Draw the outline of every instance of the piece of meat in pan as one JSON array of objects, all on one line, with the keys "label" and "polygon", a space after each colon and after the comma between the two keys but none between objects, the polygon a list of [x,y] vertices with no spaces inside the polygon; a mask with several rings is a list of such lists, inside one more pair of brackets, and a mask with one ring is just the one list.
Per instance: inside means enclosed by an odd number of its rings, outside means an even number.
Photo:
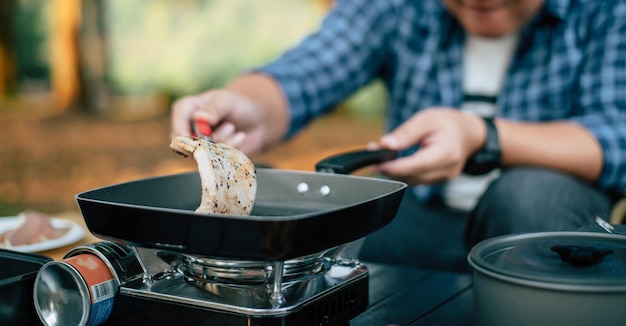
[{"label": "piece of meat in pan", "polygon": [[230,145],[212,142],[194,137],[178,136],[172,140],[170,147],[177,153],[186,157],[193,156],[198,166],[202,188],[201,204],[195,211],[196,213],[209,214],[249,215],[253,207],[256,195],[257,184],[254,164],[246,155]]}]

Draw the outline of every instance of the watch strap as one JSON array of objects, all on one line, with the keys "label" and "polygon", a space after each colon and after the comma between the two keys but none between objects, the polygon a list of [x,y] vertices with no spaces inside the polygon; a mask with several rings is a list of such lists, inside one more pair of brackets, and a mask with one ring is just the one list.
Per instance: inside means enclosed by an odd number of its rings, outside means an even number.
[{"label": "watch strap", "polygon": [[478,151],[469,157],[464,168],[463,172],[472,175],[482,175],[500,167],[501,163],[501,151],[497,129],[493,118],[483,117],[486,127],[486,138],[484,146]]}]

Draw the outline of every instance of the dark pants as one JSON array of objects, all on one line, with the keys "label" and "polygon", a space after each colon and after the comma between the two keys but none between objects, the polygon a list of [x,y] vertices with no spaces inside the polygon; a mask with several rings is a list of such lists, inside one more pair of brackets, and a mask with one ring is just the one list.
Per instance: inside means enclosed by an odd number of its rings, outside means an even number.
[{"label": "dark pants", "polygon": [[397,215],[391,223],[380,230],[366,237],[359,259],[367,261],[409,265],[420,267],[461,271],[470,271],[467,255],[472,246],[485,239],[503,234],[544,231],[571,230],[594,223],[593,218],[597,215],[609,219],[612,201],[605,193],[569,175],[549,170],[533,168],[513,168],[502,171],[501,176],[492,183],[471,213],[463,213],[450,210],[440,204],[424,204],[418,201],[409,189],[405,195]]}]

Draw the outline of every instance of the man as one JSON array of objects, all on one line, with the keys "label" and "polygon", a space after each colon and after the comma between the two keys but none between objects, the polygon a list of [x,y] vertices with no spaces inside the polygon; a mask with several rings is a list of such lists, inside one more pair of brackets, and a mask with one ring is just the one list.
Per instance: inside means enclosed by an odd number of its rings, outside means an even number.
[{"label": "man", "polygon": [[224,88],[177,100],[172,111],[173,134],[189,134],[190,119],[203,119],[216,126],[216,140],[230,143],[251,155],[290,137],[318,115],[333,109],[338,103],[375,78],[381,78],[389,90],[388,133],[371,146],[401,150],[402,157],[376,167],[385,176],[411,184],[395,219],[387,227],[367,237],[361,255],[362,259],[438,268],[465,269],[466,249],[484,239],[506,233],[572,229],[592,223],[595,215],[608,216],[615,193],[620,194],[626,185],[626,21],[625,1],[563,0],[451,0],[391,1],[339,0],[316,32],[267,66],[238,78]]}]

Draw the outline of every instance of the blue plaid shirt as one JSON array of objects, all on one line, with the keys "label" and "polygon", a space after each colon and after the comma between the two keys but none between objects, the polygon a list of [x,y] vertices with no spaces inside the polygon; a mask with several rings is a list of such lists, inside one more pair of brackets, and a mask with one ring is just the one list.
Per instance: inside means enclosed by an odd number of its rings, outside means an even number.
[{"label": "blue plaid shirt", "polygon": [[[389,92],[388,128],[393,129],[421,109],[434,106],[460,107],[463,98],[462,85],[462,61],[465,33],[462,27],[445,9],[439,0],[337,0],[334,9],[323,20],[321,28],[276,60],[261,69],[279,82],[290,104],[292,135],[316,117],[331,110],[360,88],[377,78],[384,82]],[[511,120],[539,122],[565,119],[583,126],[599,141],[603,150],[604,166],[597,182],[601,188],[622,191],[626,186],[626,2],[617,0],[547,0],[543,8],[523,29],[503,87],[497,101],[498,116]]]}]

